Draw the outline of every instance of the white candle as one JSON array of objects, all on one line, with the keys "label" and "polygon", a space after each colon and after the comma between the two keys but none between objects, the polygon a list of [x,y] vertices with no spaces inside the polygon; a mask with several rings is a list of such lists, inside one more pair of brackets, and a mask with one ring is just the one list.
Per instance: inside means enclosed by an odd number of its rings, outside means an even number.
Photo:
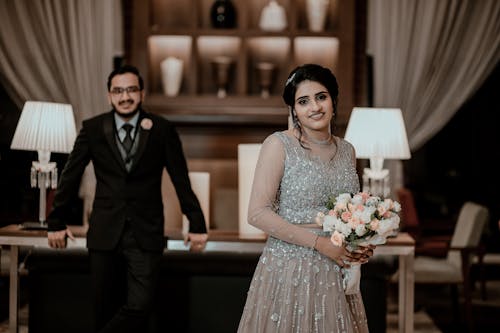
[{"label": "white candle", "polygon": [[239,231],[240,237],[264,237],[265,233],[261,230],[254,227],[248,223],[248,207],[254,176],[256,166],[261,146],[261,144],[238,144],[238,183],[239,205]]}]

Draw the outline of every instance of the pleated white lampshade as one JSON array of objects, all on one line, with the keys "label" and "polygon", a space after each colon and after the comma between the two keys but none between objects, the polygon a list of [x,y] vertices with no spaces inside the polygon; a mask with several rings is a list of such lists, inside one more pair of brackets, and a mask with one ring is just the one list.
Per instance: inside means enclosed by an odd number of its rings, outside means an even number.
[{"label": "pleated white lampshade", "polygon": [[409,159],[411,156],[405,127],[402,115],[401,110],[397,108],[372,108],[354,107],[346,130],[345,139],[353,145],[355,149],[357,158],[370,158],[377,157],[385,159]]},{"label": "pleated white lampshade", "polygon": [[11,149],[15,149],[33,151],[45,151],[61,153],[68,153],[72,150],[76,135],[75,123],[72,106],[68,104],[32,101],[27,101],[24,106],[11,144]]}]

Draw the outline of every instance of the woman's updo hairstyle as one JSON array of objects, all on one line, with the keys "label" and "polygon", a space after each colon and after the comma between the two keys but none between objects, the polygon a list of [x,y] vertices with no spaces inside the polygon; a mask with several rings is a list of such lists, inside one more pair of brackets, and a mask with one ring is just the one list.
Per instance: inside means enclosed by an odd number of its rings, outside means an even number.
[{"label": "woman's updo hairstyle", "polygon": [[285,84],[283,95],[284,102],[293,109],[295,102],[295,97],[297,86],[303,81],[308,80],[317,82],[326,87],[332,99],[334,109],[334,113],[336,111],[338,92],[338,84],[335,76],[329,69],[316,64],[304,64],[294,69],[290,74]]}]

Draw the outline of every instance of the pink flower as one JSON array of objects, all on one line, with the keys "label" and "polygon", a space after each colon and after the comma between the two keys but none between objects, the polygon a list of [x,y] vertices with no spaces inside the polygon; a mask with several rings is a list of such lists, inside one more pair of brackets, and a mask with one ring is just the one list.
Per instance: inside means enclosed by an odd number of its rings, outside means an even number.
[{"label": "pink flower", "polygon": [[342,234],[335,230],[332,234],[330,239],[333,244],[333,245],[341,247],[344,241],[344,237]]},{"label": "pink flower", "polygon": [[341,214],[341,219],[346,222],[350,221],[349,220],[352,216],[352,214],[350,212],[346,211]]},{"label": "pink flower", "polygon": [[337,216],[337,212],[334,210],[329,210],[328,215],[333,216]]},{"label": "pink flower", "polygon": [[366,192],[361,192],[360,191],[359,196],[360,194],[363,200],[363,202],[367,202],[366,201],[370,196],[370,194]]},{"label": "pink flower", "polygon": [[363,224],[363,222],[359,219],[355,217],[351,217],[351,218],[348,222],[349,227],[354,230],[356,229],[358,225]]},{"label": "pink flower", "polygon": [[152,120],[148,118],[143,118],[140,124],[140,126],[145,130],[150,130],[152,128],[153,124]]},{"label": "pink flower", "polygon": [[356,211],[364,211],[365,207],[364,206],[360,204],[361,205],[356,205],[355,208]]}]

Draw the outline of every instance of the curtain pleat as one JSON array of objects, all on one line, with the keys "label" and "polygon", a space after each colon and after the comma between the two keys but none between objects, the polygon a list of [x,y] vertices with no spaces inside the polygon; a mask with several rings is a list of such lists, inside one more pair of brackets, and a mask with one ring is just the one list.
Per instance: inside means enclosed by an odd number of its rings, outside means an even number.
[{"label": "curtain pleat", "polygon": [[109,109],[106,96],[106,80],[113,67],[113,58],[116,54],[115,44],[122,45],[122,28],[118,29],[113,25],[122,23],[120,0],[14,0],[0,0],[0,79],[15,103],[20,107],[28,100],[48,101],[72,104],[78,128],[82,120],[103,112]]},{"label": "curtain pleat", "polygon": [[374,105],[381,107],[398,107],[402,109],[411,150],[415,151],[442,129],[464,103],[478,89],[494,68],[500,59],[500,0],[424,0],[369,0],[368,37],[368,52],[374,57]]}]

